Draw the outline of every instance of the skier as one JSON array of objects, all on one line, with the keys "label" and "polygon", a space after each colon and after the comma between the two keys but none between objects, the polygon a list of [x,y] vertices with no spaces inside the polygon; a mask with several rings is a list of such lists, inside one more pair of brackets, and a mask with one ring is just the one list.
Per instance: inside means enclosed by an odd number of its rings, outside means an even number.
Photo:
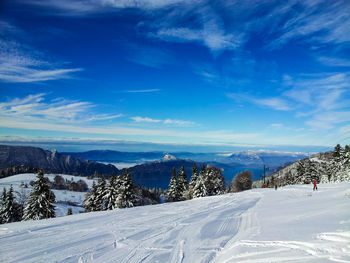
[{"label": "skier", "polygon": [[313,182],[313,186],[314,184],[313,190],[316,190],[314,189],[318,190],[315,179]]}]

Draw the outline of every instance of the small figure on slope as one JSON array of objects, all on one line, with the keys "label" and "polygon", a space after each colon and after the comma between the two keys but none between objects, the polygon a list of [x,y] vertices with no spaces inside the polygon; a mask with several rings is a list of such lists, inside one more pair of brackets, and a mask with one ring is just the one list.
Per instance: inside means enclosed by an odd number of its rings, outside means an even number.
[{"label": "small figure on slope", "polygon": [[313,182],[314,188],[313,186],[313,190],[318,190],[315,179]]}]

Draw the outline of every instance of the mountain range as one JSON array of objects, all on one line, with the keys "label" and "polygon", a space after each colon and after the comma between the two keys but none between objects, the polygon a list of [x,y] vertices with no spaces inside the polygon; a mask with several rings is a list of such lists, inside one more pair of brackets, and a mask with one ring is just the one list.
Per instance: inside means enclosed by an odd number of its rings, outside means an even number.
[{"label": "mountain range", "polygon": [[304,154],[294,153],[263,151],[249,151],[234,153],[201,153],[179,152],[174,153],[158,152],[125,152],[105,150],[97,150],[85,152],[70,152],[60,153],[54,150],[50,151],[35,147],[23,146],[14,146],[0,145],[0,166],[3,176],[9,172],[2,172],[9,167],[14,166],[25,166],[44,169],[47,172],[55,173],[74,174],[86,176],[92,176],[96,171],[100,175],[110,176],[111,174],[119,175],[125,172],[125,169],[119,169],[113,164],[124,163],[133,163],[129,170],[134,182],[139,185],[152,188],[154,187],[167,188],[170,179],[173,166],[178,170],[183,165],[189,181],[192,173],[193,162],[196,162],[199,169],[202,163],[208,164],[222,169],[224,177],[227,182],[231,181],[236,174],[244,170],[251,170],[253,173],[253,180],[259,179],[263,172],[263,168],[264,164],[270,167],[270,172],[274,171],[277,167],[287,162],[293,162],[306,156]]}]

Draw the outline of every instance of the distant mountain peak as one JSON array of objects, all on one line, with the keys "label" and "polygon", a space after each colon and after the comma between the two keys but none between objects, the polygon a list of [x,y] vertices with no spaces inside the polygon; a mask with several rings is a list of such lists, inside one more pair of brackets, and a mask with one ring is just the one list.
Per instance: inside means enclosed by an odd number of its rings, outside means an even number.
[{"label": "distant mountain peak", "polygon": [[177,158],[176,157],[172,155],[167,153],[168,154],[165,154],[163,158],[162,157],[161,161],[168,161],[177,160]]}]

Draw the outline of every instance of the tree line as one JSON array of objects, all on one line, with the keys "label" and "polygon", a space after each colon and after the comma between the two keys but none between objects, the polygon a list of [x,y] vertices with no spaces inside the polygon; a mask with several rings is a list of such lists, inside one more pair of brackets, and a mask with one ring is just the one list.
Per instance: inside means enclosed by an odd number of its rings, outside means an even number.
[{"label": "tree line", "polygon": [[177,175],[176,170],[177,169],[173,168],[171,178],[169,184],[169,188],[166,193],[167,199],[168,202],[172,202],[188,200],[201,197],[218,195],[230,192],[237,192],[251,189],[252,183],[252,179],[251,172],[245,171],[236,175],[229,187],[226,187],[225,179],[220,168],[218,168],[208,165],[202,164],[200,171],[198,173],[198,168],[195,162],[192,169],[192,175],[189,183],[185,171],[184,166],[181,167]]},{"label": "tree line", "polygon": [[[97,183],[94,181],[90,191],[86,194],[83,203],[86,212],[110,210],[119,209],[151,204],[156,204],[161,202],[160,197],[165,193],[159,189],[148,189],[134,185],[134,184],[127,168],[124,174],[119,176],[110,176],[108,182],[105,177],[100,177]],[[202,165],[200,172],[194,162],[190,183],[188,181],[184,166],[180,167],[178,175],[173,167],[169,188],[166,192],[166,201],[171,202],[182,201],[202,197],[223,194],[229,192],[235,192],[250,189],[252,181],[250,172],[245,171],[237,175],[233,180],[231,185],[227,188],[225,182],[221,169],[211,166]],[[0,201],[0,223],[8,223],[25,220],[37,220],[55,217],[55,196],[51,189],[52,186],[58,187],[63,183],[71,182],[56,176],[53,183],[48,180],[44,175],[43,170],[40,170],[35,181],[30,182],[32,189],[27,200],[20,198],[16,201],[12,184],[8,192],[4,187]],[[70,208],[67,214],[73,214]]]}]

